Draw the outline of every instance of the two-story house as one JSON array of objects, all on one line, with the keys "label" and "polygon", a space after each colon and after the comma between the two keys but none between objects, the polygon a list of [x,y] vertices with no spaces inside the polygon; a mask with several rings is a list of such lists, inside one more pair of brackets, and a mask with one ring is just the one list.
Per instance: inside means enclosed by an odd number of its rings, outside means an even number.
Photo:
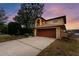
[{"label": "two-story house", "polygon": [[66,29],[65,25],[66,23],[66,16],[60,16],[62,17],[58,17],[46,20],[45,19],[41,17],[42,18],[37,18],[35,22],[34,35],[37,36],[46,37],[50,37],[58,39],[62,39],[60,38],[64,37],[64,32]]}]

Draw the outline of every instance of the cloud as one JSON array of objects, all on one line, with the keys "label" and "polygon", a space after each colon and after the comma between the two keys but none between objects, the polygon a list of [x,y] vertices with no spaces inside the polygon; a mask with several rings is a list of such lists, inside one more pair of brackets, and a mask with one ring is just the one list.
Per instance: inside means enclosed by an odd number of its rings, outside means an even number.
[{"label": "cloud", "polygon": [[79,17],[74,18],[76,17],[70,17],[67,21],[66,27],[68,28],[66,29],[79,29],[79,25],[78,27],[79,23]]},{"label": "cloud", "polygon": [[56,7],[52,8],[49,10],[47,11],[55,15],[65,14],[64,13],[64,9],[63,8],[59,6],[54,6]]},{"label": "cloud", "polygon": [[72,23],[67,23],[66,26],[67,29],[79,29],[79,25],[78,27],[79,23],[78,22],[74,22],[74,24]]},{"label": "cloud", "polygon": [[8,19],[7,23],[10,22],[14,22],[13,17],[15,17],[17,13],[18,12],[12,12],[9,16],[8,14]]},{"label": "cloud", "polygon": [[68,18],[68,16],[72,16],[72,10],[70,10],[61,5],[57,5],[53,4],[55,5],[51,4],[49,6],[45,7],[45,10],[43,15],[46,19],[48,17],[52,18],[57,16],[61,16],[66,15]]}]

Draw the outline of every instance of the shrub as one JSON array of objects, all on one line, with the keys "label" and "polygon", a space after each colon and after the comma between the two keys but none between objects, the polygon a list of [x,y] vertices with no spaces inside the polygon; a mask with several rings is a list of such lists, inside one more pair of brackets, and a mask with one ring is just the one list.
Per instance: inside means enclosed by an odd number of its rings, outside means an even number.
[{"label": "shrub", "polygon": [[21,30],[21,25],[15,22],[10,22],[8,25],[8,34],[15,35],[16,35],[20,34]]},{"label": "shrub", "polygon": [[24,36],[29,37],[29,34],[27,33],[25,34],[24,35]]},{"label": "shrub", "polygon": [[7,28],[8,30],[7,25],[4,24],[0,24],[0,33],[3,34],[7,34]]}]

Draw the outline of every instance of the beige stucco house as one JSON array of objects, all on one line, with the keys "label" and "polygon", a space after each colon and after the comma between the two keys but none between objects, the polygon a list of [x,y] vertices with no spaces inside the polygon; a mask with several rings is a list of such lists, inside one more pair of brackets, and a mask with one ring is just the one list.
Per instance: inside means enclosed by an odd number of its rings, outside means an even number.
[{"label": "beige stucco house", "polygon": [[56,38],[57,39],[62,39],[60,38],[64,37],[64,32],[66,29],[65,25],[66,23],[66,16],[63,16],[54,18],[50,19],[47,19],[47,20],[41,17],[42,18],[37,18],[35,22],[34,34],[35,36],[48,37]]}]

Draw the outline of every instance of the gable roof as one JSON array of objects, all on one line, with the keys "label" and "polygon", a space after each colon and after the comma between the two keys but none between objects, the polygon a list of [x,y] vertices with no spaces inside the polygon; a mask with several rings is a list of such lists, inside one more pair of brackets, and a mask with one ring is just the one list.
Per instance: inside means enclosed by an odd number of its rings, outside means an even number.
[{"label": "gable roof", "polygon": [[62,16],[58,17],[46,20],[47,21],[54,20],[58,19],[63,18],[65,25],[66,23],[66,16]]},{"label": "gable roof", "polygon": [[47,20],[42,17],[37,17],[41,19],[45,20]]},{"label": "gable roof", "polygon": [[58,19],[63,18],[65,25],[66,23],[66,16],[59,16],[61,17],[50,18],[52,19],[47,19],[47,20],[42,17],[37,17],[40,18],[46,21],[54,20]]}]

